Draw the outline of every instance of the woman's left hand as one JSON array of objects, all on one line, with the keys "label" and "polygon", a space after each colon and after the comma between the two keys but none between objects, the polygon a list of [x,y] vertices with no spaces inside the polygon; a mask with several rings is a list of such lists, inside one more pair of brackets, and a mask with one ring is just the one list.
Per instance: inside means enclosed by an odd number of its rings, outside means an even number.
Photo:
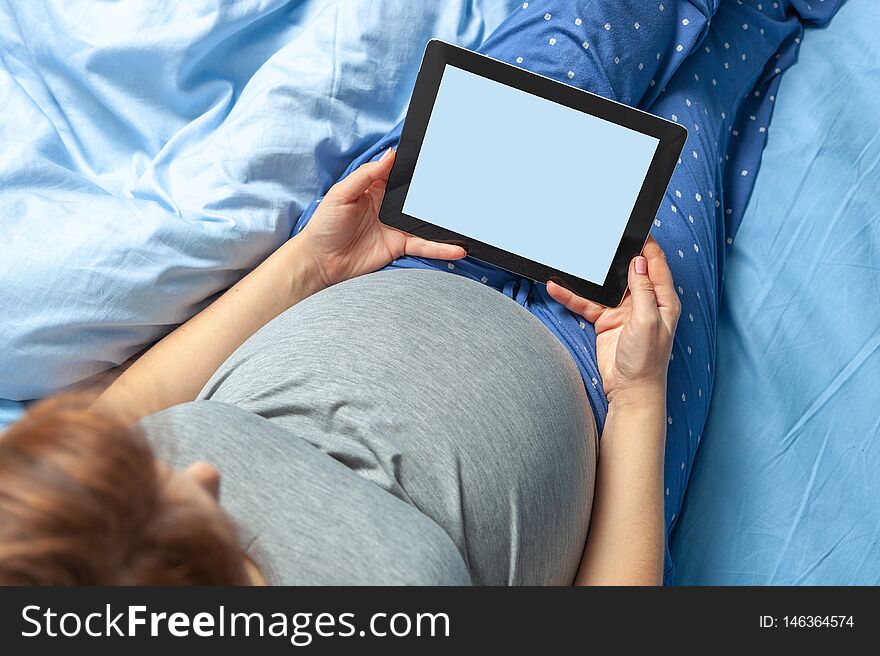
[{"label": "woman's left hand", "polygon": [[467,256],[465,249],[460,246],[429,241],[386,226],[379,221],[378,216],[386,185],[395,157],[395,150],[389,149],[380,160],[362,165],[329,190],[300,236],[305,243],[324,286],[329,286],[348,279],[378,270],[404,255],[447,260],[456,260]]},{"label": "woman's left hand", "polygon": [[548,282],[547,289],[550,296],[573,312],[594,323],[596,334],[597,363],[603,383],[603,388],[609,401],[628,398],[643,406],[648,398],[655,398],[665,402],[667,370],[681,306],[666,258],[661,248],[650,236],[641,255],[631,261],[628,274],[629,289],[619,307],[608,308],[578,296],[554,282]]}]

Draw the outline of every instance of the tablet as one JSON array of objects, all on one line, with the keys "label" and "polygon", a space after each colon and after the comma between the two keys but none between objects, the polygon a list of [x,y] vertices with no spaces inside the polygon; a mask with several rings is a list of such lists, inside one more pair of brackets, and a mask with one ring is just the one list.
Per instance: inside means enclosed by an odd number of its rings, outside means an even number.
[{"label": "tablet", "polygon": [[687,137],[687,131],[678,124],[453,45],[435,40],[427,45],[380,211],[380,220],[387,225],[427,239],[465,245],[470,256],[542,283],[551,279],[583,297],[608,306],[618,306],[626,290],[629,261],[641,251]]}]

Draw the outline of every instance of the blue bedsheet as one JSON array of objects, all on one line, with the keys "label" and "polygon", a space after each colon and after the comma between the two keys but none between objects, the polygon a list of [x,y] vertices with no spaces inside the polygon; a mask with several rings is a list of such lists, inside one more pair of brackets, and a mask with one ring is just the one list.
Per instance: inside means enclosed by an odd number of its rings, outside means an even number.
[{"label": "blue bedsheet", "polygon": [[783,79],[760,176],[729,258],[719,326],[716,380],[708,421],[672,546],[680,584],[880,584],[880,314],[880,81],[880,2],[853,0],[843,7],[827,29],[807,32],[798,63]]},{"label": "blue bedsheet", "polygon": [[123,362],[194,313],[286,239],[301,210],[337,178],[348,163],[402,118],[426,40],[437,37],[474,47],[519,3],[512,0],[446,0],[440,4],[403,0],[225,0],[124,2],[0,2],[0,400],[0,428],[20,412],[18,401],[45,396]]}]

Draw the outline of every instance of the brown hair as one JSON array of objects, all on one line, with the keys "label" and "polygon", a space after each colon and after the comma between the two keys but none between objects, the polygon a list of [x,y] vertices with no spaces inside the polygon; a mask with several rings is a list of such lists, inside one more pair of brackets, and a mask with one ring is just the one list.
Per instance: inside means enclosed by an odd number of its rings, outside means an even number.
[{"label": "brown hair", "polygon": [[158,468],[151,447],[141,433],[119,421],[89,410],[80,399],[55,399],[37,405],[0,437],[0,585],[234,585],[247,583],[243,554],[232,523],[217,509],[175,493],[168,474]]}]

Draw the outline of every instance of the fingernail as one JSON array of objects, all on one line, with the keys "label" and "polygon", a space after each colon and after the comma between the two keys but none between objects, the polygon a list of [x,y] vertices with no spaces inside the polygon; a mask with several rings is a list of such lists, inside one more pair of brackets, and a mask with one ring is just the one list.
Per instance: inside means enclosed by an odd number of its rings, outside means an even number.
[{"label": "fingernail", "polygon": [[642,256],[637,256],[635,260],[635,269],[637,274],[643,275],[647,274],[648,267],[646,258]]},{"label": "fingernail", "polygon": [[391,155],[394,151],[393,148],[388,148],[381,157],[379,161],[382,161],[386,159],[391,156]]}]

